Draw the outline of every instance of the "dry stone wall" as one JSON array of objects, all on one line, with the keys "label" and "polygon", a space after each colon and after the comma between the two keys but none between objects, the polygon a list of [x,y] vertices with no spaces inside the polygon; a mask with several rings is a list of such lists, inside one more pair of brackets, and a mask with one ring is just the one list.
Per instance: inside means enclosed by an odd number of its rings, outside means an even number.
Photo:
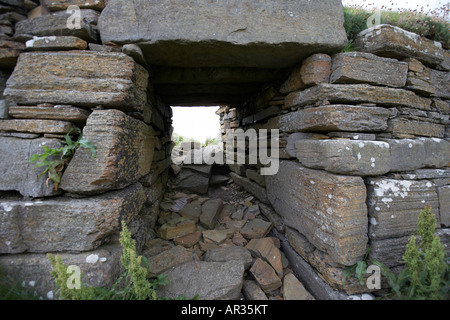
[{"label": "dry stone wall", "polygon": [[[67,263],[82,267],[85,282],[103,286],[113,284],[121,271],[120,258],[122,249],[117,241],[121,220],[127,222],[139,249],[155,236],[153,230],[168,177],[171,160],[171,111],[154,92],[146,69],[129,47],[102,45],[96,28],[97,20],[106,2],[96,1],[44,1],[42,6],[25,9],[23,0],[9,5],[1,3],[4,11],[7,6],[18,20],[12,33],[14,40],[2,40],[4,44],[19,48],[13,62],[10,47],[0,52],[2,71],[2,106],[0,120],[0,191],[0,266],[12,275],[20,275],[20,282],[28,286],[33,285],[43,297],[52,298],[55,285],[49,273],[51,267],[45,253],[57,253]],[[64,135],[74,128],[79,128],[96,149],[96,156],[92,158],[90,149],[79,148],[62,175],[61,182],[56,189],[42,173],[43,168],[35,168],[35,163],[29,163],[30,156],[44,153],[42,146],[59,149],[65,141]],[[82,25],[78,30],[65,28],[68,17],[66,10],[71,3],[81,7]]]},{"label": "dry stone wall", "polygon": [[357,37],[357,52],[312,55],[295,68],[285,82],[270,84],[256,96],[246,102],[243,108],[222,107],[219,111],[224,142],[229,129],[280,129],[279,151],[281,157],[278,174],[265,176],[260,175],[262,165],[230,165],[234,181],[260,199],[267,199],[284,224],[283,234],[295,252],[292,256],[311,265],[330,288],[351,294],[370,290],[356,282],[342,283],[343,271],[363,258],[369,249],[369,259],[379,260],[395,270],[401,265],[401,258],[410,235],[415,231],[420,210],[429,204],[437,219],[437,232],[448,249],[449,240],[448,217],[450,160],[449,107],[449,54],[438,44],[398,28],[382,25],[365,31]]}]

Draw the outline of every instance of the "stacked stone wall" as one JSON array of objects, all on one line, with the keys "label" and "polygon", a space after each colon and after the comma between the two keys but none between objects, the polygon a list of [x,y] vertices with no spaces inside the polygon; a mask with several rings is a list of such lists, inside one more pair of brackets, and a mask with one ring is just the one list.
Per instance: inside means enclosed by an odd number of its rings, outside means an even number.
[{"label": "stacked stone wall", "polygon": [[419,212],[426,206],[430,206],[437,219],[437,232],[447,249],[450,239],[448,197],[450,170],[449,100],[450,96],[448,54],[439,44],[387,25],[382,25],[363,32],[357,39],[357,51],[332,55],[314,54],[297,66],[286,81],[268,86],[230,116],[230,106],[218,109],[222,122],[223,141],[231,131],[226,129],[279,129],[280,168],[276,175],[261,176],[262,164],[230,164],[233,179],[260,200],[269,203],[284,222],[283,235],[299,255],[314,268],[320,277],[335,290],[344,291],[351,294],[370,290],[364,285],[349,280],[344,286],[342,280],[345,268],[354,265],[369,252],[369,260],[377,260],[397,271],[401,267],[402,256],[410,236],[416,229]]}]

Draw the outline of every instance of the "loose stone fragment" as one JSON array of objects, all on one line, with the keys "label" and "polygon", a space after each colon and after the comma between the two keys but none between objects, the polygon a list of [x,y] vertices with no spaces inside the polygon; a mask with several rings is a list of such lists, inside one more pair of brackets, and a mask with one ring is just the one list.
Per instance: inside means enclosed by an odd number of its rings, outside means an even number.
[{"label": "loose stone fragment", "polygon": [[250,272],[255,279],[261,287],[263,291],[267,293],[276,289],[282,286],[282,281],[277,275],[274,270],[269,264],[262,260],[263,259],[258,258],[250,269]]},{"label": "loose stone fragment", "polygon": [[171,220],[160,227],[158,231],[158,236],[164,239],[168,240],[180,237],[192,233],[196,232],[196,227],[195,223],[191,220],[185,218],[179,217],[181,218],[176,218]]}]

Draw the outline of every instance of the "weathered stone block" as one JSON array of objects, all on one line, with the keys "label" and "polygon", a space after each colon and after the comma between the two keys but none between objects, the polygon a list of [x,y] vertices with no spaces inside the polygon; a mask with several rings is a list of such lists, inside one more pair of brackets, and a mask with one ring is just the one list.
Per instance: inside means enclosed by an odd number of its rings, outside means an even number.
[{"label": "weathered stone block", "polygon": [[243,285],[244,266],[242,262],[234,260],[224,262],[213,262],[197,261],[185,263],[166,271],[165,274],[170,282],[158,290],[158,294],[162,297],[173,299],[182,295],[190,299],[197,295],[199,300],[231,300],[238,299]]},{"label": "weathered stone block", "polygon": [[387,121],[391,113],[388,109],[375,107],[369,107],[345,105],[331,105],[305,109],[288,113],[271,119],[268,123],[271,128],[278,128],[283,132],[290,132],[301,131],[305,132],[310,131],[316,132],[331,131],[372,132],[383,131],[387,129]]},{"label": "weathered stone block", "polygon": [[204,257],[204,261],[217,262],[224,262],[228,261],[235,260],[242,262],[244,266],[245,270],[246,270],[251,266],[252,262],[252,257],[249,250],[243,247],[239,246],[232,246],[230,247],[218,248],[214,248],[210,249],[205,253]]},{"label": "weathered stone block", "polygon": [[174,182],[177,189],[191,192],[200,194],[204,194],[208,192],[209,185],[212,166],[210,165],[183,165],[179,174],[175,177]]},{"label": "weathered stone block", "polygon": [[309,88],[303,91],[293,92],[286,96],[284,108],[299,107],[316,104],[326,100],[333,104],[346,103],[356,104],[359,103],[375,103],[381,106],[388,106],[408,107],[425,110],[430,110],[431,101],[425,98],[418,96],[410,91],[401,89],[368,85],[366,84],[349,84],[345,85],[339,84],[321,84],[314,87]]},{"label": "weathered stone block", "polygon": [[43,0],[43,5],[51,11],[58,11],[67,10],[68,6],[75,5],[82,9],[92,9],[96,10],[101,11],[105,8],[107,1],[103,0]]},{"label": "weathered stone block", "polygon": [[404,87],[406,82],[408,69],[408,64],[404,62],[400,62],[394,59],[383,58],[369,53],[355,52],[349,52],[347,53],[340,53],[333,56],[333,60],[332,71],[330,77],[330,83],[365,83],[373,85],[382,85],[392,87]]},{"label": "weathered stone block", "polygon": [[377,240],[371,238],[370,245],[369,259],[381,262],[388,267],[394,267],[402,264],[402,256],[404,255],[406,246],[410,239],[410,235],[407,236]]},{"label": "weathered stone block", "polygon": [[81,18],[79,28],[71,28],[69,20],[70,15],[64,11],[63,14],[45,15],[17,22],[15,26],[15,37],[26,37],[31,38],[31,36],[43,37],[44,36],[74,36],[82,39],[88,42],[98,42],[98,35],[96,30],[85,20]]},{"label": "weathered stone block", "polygon": [[295,143],[297,150],[297,157],[303,165],[310,168],[323,169],[333,173],[362,176],[371,175],[382,175],[390,171],[390,148],[388,143],[379,141],[334,140],[299,140]]},{"label": "weathered stone block", "polygon": [[23,43],[9,40],[0,40],[0,67],[10,70],[14,69],[20,54],[25,48],[25,46]]},{"label": "weathered stone block", "polygon": [[308,169],[295,162],[289,161],[280,161],[280,171],[275,175],[266,177],[268,197],[277,213],[283,217],[285,224],[297,230],[307,238],[309,242],[322,251],[327,252],[335,262],[345,265],[352,265],[362,257],[366,251],[367,237],[367,225],[366,188],[361,177],[356,177],[337,175],[318,170]]},{"label": "weathered stone block", "polygon": [[433,122],[413,120],[405,118],[397,118],[388,121],[388,127],[387,131],[397,135],[413,135],[430,137],[445,138],[445,125],[438,124]]},{"label": "weathered stone block", "polygon": [[[83,275],[81,281],[95,287],[111,287],[123,271],[120,260],[123,251],[121,246],[118,242],[110,245],[105,245],[93,251],[78,253],[60,253],[54,254],[61,257],[62,261],[67,265],[75,265],[79,267]],[[0,255],[0,265],[5,274],[15,277],[18,282],[24,284],[25,289],[35,290],[44,299],[52,299],[57,298],[56,293],[57,287],[54,279],[51,275],[52,268],[46,254],[28,253],[29,254]]]},{"label": "weathered stone block", "polygon": [[193,260],[194,256],[192,252],[190,252],[181,246],[176,246],[159,254],[148,258],[150,274],[148,275],[152,278],[176,266]]},{"label": "weathered stone block", "polygon": [[37,119],[58,120],[74,122],[78,122],[85,123],[90,113],[90,111],[71,106],[61,105],[62,106],[48,107],[42,107],[20,106],[11,106],[9,109],[9,115],[14,118],[27,119]]},{"label": "weathered stone block", "polygon": [[[34,154],[41,154],[45,152],[42,148],[43,145],[53,148],[59,148],[63,145],[58,139],[47,139],[43,138],[37,139],[23,139],[12,137],[0,137],[0,190],[18,190],[23,196],[34,197],[42,197],[55,195],[59,192],[54,190],[52,182],[47,186],[46,182],[47,176],[45,175],[41,177],[44,168],[35,168],[35,163],[29,163],[30,157]],[[46,160],[51,160],[51,157]]]},{"label": "weathered stone block", "polygon": [[118,189],[128,186],[150,172],[154,151],[154,132],[152,128],[140,121],[130,117],[118,110],[96,110],[89,117],[83,131],[83,137],[92,143],[97,153],[93,159],[89,149],[81,148],[77,149],[74,156],[61,179],[61,188],[66,191],[83,194],[92,194],[99,193],[114,189]]},{"label": "weathered stone block", "polygon": [[258,283],[264,292],[269,292],[274,290],[282,286],[282,281],[277,275],[272,267],[268,263],[258,257],[250,270],[250,272],[254,278]]},{"label": "weathered stone block", "polygon": [[202,212],[200,216],[200,224],[206,228],[211,229],[213,229],[217,222],[217,220],[223,208],[223,203],[221,199],[213,199],[206,201],[202,206]]},{"label": "weathered stone block", "polygon": [[26,47],[27,51],[50,51],[73,50],[85,50],[88,45],[86,41],[77,37],[71,36],[49,36],[47,37],[34,37],[33,39],[26,42]]},{"label": "weathered stone block", "polygon": [[445,67],[444,63],[445,59],[445,52],[440,43],[421,37],[417,34],[403,30],[401,28],[389,25],[379,25],[365,30],[359,34],[355,40],[355,49],[359,51],[367,52],[386,57],[402,59],[403,58],[415,58],[426,65],[434,67],[437,66]]},{"label": "weathered stone block", "polygon": [[103,195],[87,198],[73,199],[65,197],[61,198],[37,201],[20,201],[2,202],[0,209],[0,243],[1,253],[19,253],[24,251],[35,252],[74,251],[86,251],[95,249],[107,240],[110,235],[119,231],[121,227],[121,220],[128,222],[133,215],[137,215],[145,201],[145,194],[140,184],[135,184],[123,190],[112,192]]},{"label": "weathered stone block", "polygon": [[426,156],[424,144],[420,140],[412,139],[390,139],[386,141],[390,146],[391,153],[390,164],[390,171],[396,172],[401,171],[408,171],[418,169],[424,166]]},{"label": "weathered stone block", "polygon": [[437,225],[440,225],[438,212],[439,208],[438,199],[434,183],[426,180],[401,180],[382,178],[371,178],[366,180],[367,186],[367,198],[369,218],[369,238],[378,240],[409,235],[417,229],[417,224],[419,213],[427,205],[431,206],[433,214],[434,212],[438,221]]},{"label": "weathered stone block", "polygon": [[282,277],[283,273],[282,259],[280,250],[276,246],[271,238],[261,238],[257,239],[253,239],[245,246],[255,257],[260,258],[264,260],[271,265],[273,269],[277,272],[278,276]]},{"label": "weathered stone block", "polygon": [[300,71],[302,82],[307,86],[312,86],[317,85],[321,83],[328,83],[331,71],[331,56],[324,54],[314,54],[303,61]]},{"label": "weathered stone block", "polygon": [[308,292],[300,281],[296,278],[294,274],[290,273],[285,276],[283,280],[283,284],[284,300],[314,300],[314,297]]},{"label": "weathered stone block", "polygon": [[158,236],[164,239],[168,240],[187,235],[196,232],[196,227],[195,223],[191,220],[181,217],[175,218],[162,225],[158,230]]},{"label": "weathered stone block", "polygon": [[15,132],[34,133],[43,134],[47,133],[52,134],[65,134],[69,132],[73,128],[77,128],[78,126],[72,123],[67,121],[53,120],[29,119],[18,120],[16,119],[11,119],[7,120],[0,120],[0,131],[11,132]]},{"label": "weathered stone block", "polygon": [[148,72],[142,67],[134,62],[132,58],[122,53],[90,51],[79,51],[37,52],[23,53],[19,58],[16,68],[8,80],[4,95],[10,99],[21,105],[34,105],[42,103],[65,104],[88,107],[102,106],[108,108],[115,108],[130,111],[142,111],[148,107],[146,90],[148,82]]}]

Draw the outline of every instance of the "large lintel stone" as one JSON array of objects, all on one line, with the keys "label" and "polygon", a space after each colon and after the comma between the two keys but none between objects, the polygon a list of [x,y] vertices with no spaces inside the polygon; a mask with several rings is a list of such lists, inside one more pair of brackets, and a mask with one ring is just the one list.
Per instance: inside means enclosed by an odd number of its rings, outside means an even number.
[{"label": "large lintel stone", "polygon": [[139,43],[150,64],[187,67],[233,66],[282,68],[291,67],[314,52],[335,52],[341,49],[347,41],[343,25],[343,11],[341,2],[336,0],[314,1],[300,0],[296,1],[280,0],[276,1],[264,0],[256,2],[250,0],[236,1],[178,0],[174,1],[146,0],[136,0],[132,2],[124,0],[110,0],[101,14],[98,25],[103,43],[109,42],[120,43]]}]

